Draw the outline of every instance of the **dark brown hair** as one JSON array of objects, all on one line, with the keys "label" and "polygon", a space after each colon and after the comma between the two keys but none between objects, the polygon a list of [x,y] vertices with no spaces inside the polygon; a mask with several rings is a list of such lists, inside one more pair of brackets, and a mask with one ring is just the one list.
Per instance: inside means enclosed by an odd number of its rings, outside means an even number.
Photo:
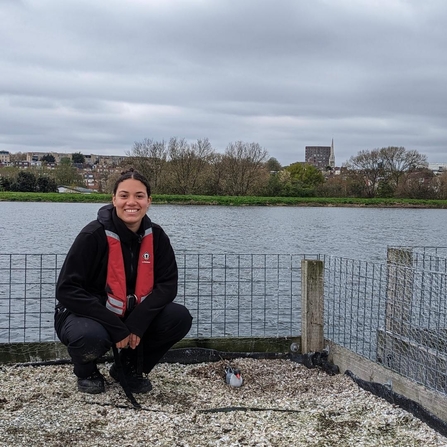
[{"label": "dark brown hair", "polygon": [[120,176],[115,183],[113,190],[113,195],[115,195],[117,191],[119,184],[124,181],[128,179],[134,179],[139,181],[145,185],[147,192],[149,198],[151,195],[151,189],[148,180],[143,175],[133,168],[129,168],[128,170],[121,172]]}]

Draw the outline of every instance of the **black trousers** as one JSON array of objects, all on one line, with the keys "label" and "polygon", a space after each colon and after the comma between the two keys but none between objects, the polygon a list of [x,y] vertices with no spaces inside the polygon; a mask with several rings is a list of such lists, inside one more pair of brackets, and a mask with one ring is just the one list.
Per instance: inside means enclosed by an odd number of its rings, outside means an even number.
[{"label": "black trousers", "polygon": [[[144,334],[137,349],[126,348],[121,350],[121,356],[123,361],[132,363],[137,367],[141,365],[142,372],[149,373],[171,347],[186,336],[192,326],[192,318],[188,310],[182,305],[175,303],[169,303],[157,316]],[[96,364],[97,360],[109,351],[113,343],[108,333],[100,323],[94,320],[69,313],[68,316],[64,316],[64,321],[59,324],[56,317],[55,326],[57,334],[62,343],[66,346],[73,363],[75,375],[80,378],[85,378],[91,375],[97,368]]]}]

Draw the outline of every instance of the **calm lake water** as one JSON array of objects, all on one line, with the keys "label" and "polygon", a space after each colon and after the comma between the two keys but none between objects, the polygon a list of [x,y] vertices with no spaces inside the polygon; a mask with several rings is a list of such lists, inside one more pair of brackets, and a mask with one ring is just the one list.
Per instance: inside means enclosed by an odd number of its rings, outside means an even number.
[{"label": "calm lake water", "polygon": [[[303,207],[243,207],[158,205],[154,204],[148,212],[153,221],[161,225],[169,236],[176,253],[236,253],[240,254],[269,253],[326,254],[362,260],[375,261],[385,260],[387,245],[422,246],[447,246],[447,210],[419,209]],[[94,219],[101,204],[35,203],[0,202],[0,253],[6,254],[43,253],[63,254],[67,252],[78,232],[90,221]]]},{"label": "calm lake water", "polygon": [[[385,261],[387,245],[447,247],[447,210],[307,207],[246,207],[153,205],[148,213],[152,220],[162,226],[170,238],[176,253],[207,254],[323,254],[375,262]],[[101,204],[33,203],[0,202],[0,254],[65,254],[81,229],[94,218]],[[28,284],[25,317],[23,306],[24,300],[10,297],[24,297],[21,282],[9,284],[9,270],[4,287],[0,289],[0,338],[0,342],[54,340],[53,318],[54,304],[54,285]],[[239,322],[235,329],[227,322],[222,330],[225,335],[252,336],[253,327],[260,327],[265,335],[287,335],[294,332],[292,327],[300,327],[299,303],[292,314],[283,313],[285,308],[271,308],[266,312],[246,316],[246,326]],[[195,322],[204,321],[204,325],[195,327],[192,336],[210,336],[207,305],[200,307],[192,302],[196,309]],[[263,291],[275,300],[291,299],[290,281],[281,283],[284,290]],[[235,316],[248,310],[239,308],[237,294],[233,303],[230,298],[226,301],[226,311],[232,322],[239,321]],[[187,290],[190,296],[196,299],[196,291]],[[212,329],[218,332],[221,317]],[[43,300],[32,296],[49,296]],[[186,289],[181,289],[187,299]],[[290,313],[290,303],[285,306]]]}]

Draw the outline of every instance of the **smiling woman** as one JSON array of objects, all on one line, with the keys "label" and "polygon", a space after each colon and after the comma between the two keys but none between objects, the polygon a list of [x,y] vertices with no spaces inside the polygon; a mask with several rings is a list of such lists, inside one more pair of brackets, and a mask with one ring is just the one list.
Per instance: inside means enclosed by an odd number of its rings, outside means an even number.
[{"label": "smiling woman", "polygon": [[152,223],[146,213],[150,203],[150,187],[146,178],[131,168],[122,174],[115,184],[113,192],[113,203],[102,207],[99,211],[97,219],[86,226],[78,235],[70,249],[60,272],[56,289],[56,301],[55,330],[62,343],[66,345],[73,362],[79,391],[93,394],[105,392],[104,378],[97,368],[97,360],[113,347],[115,360],[109,374],[122,385],[126,392],[145,393],[152,389],[151,382],[142,374],[150,372],[168,350],[188,333],[193,319],[185,307],[173,302],[177,293],[178,272],[175,256],[168,237],[159,225]]}]

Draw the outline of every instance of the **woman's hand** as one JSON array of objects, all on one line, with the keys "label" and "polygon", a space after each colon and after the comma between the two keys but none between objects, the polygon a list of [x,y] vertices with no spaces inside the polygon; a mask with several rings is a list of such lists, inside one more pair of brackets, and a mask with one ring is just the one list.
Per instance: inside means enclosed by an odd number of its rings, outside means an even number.
[{"label": "woman's hand", "polygon": [[135,349],[139,344],[141,339],[140,338],[140,337],[134,334],[130,334],[129,339],[129,346],[131,349]]},{"label": "woman's hand", "polygon": [[116,347],[119,349],[130,347],[131,349],[135,349],[139,344],[141,339],[140,337],[134,334],[131,334],[124,339],[116,343]]},{"label": "woman's hand", "polygon": [[118,349],[127,348],[129,344],[130,335],[128,336],[122,340],[116,343],[116,346]]}]

